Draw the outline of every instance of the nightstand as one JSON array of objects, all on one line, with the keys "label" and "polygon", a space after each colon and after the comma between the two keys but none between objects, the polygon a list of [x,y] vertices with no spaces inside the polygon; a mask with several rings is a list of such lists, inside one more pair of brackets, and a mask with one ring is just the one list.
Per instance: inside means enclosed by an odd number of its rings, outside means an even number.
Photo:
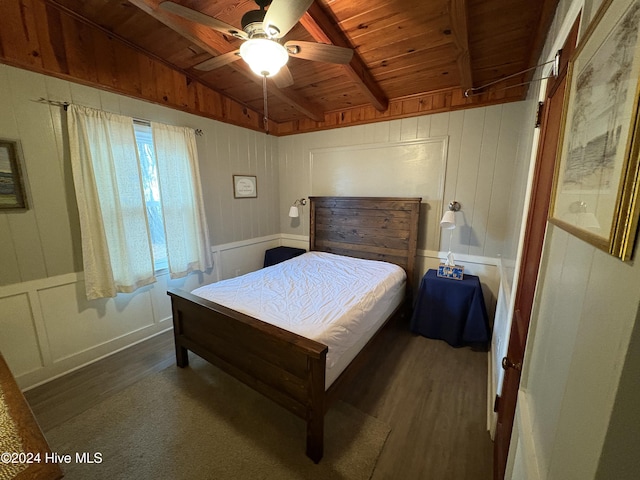
[{"label": "nightstand", "polygon": [[452,346],[459,347],[468,345],[487,347],[490,337],[490,328],[479,277],[465,274],[462,280],[437,277],[436,270],[429,270],[422,279],[418,293],[411,322],[411,331],[429,338],[444,340]]},{"label": "nightstand", "polygon": [[265,251],[264,266],[265,267],[271,266],[305,253],[307,251],[303,249],[291,247],[279,246]]}]

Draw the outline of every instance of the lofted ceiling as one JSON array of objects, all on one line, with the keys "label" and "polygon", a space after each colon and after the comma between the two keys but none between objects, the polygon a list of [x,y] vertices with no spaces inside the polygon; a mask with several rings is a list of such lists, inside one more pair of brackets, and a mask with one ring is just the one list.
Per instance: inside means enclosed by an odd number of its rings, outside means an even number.
[{"label": "lofted ceiling", "polygon": [[[325,120],[327,112],[344,111],[365,106],[376,110],[382,118],[394,101],[444,91],[478,94],[489,91],[478,87],[503,79],[535,65],[559,0],[316,0],[283,39],[331,44],[352,48],[355,53],[349,64],[339,65],[290,57],[288,64],[293,80],[292,86],[278,88],[272,79],[267,81],[269,118],[276,123]],[[59,9],[103,30],[117,39],[256,112],[263,112],[263,80],[253,73],[242,59],[207,72],[193,68],[204,61],[238,49],[242,40],[190,21],[159,8],[160,0],[44,0],[48,7]],[[242,14],[258,8],[254,0],[174,0],[178,4],[208,15],[240,29]],[[516,76],[514,82],[522,82],[526,76]]]}]

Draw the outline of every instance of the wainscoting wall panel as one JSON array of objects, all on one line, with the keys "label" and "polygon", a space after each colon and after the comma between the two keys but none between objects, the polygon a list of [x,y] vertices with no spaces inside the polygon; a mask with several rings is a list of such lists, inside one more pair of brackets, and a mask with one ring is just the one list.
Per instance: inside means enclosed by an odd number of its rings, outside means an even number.
[{"label": "wainscoting wall panel", "polygon": [[[0,332],[0,348],[21,388],[28,389],[81,367],[166,330],[172,328],[170,301],[166,293],[167,288],[179,288],[190,291],[201,285],[253,271],[262,267],[265,250],[282,245],[308,249],[308,237],[292,235],[272,235],[217,246],[212,249],[215,261],[215,268],[206,274],[196,273],[183,279],[171,280],[167,274],[158,275],[158,282],[130,294],[120,294],[115,298],[89,302],[85,299],[83,274],[70,274],[0,287]],[[500,280],[496,259],[466,255],[461,255],[457,263],[465,266],[465,272],[480,276],[489,316],[493,319]],[[420,250],[418,254],[418,277],[422,276],[429,268],[435,268],[446,252]]]},{"label": "wainscoting wall panel", "polygon": [[35,371],[43,367],[42,353],[39,347],[33,312],[30,306],[28,290],[14,295],[10,295],[0,298],[0,309],[3,313],[3,319],[0,329],[2,333],[0,340],[0,350],[9,364],[15,366],[14,375],[19,375]]},{"label": "wainscoting wall panel", "polygon": [[0,287],[0,348],[21,388],[26,389],[66,373],[168,329],[172,328],[170,299],[166,294],[167,288],[179,288],[189,291],[199,286],[259,269],[263,264],[265,250],[281,245],[282,241],[279,234],[216,246],[212,249],[215,265],[213,270],[206,273],[195,273],[185,278],[172,280],[167,273],[158,275],[156,283],[142,288],[131,294],[119,294],[115,298],[86,301],[83,273],[67,274]]}]

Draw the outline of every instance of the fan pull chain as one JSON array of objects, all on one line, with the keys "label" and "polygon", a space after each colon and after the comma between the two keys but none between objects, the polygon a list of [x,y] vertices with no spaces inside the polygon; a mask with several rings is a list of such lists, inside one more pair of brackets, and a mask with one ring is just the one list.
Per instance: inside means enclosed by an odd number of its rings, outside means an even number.
[{"label": "fan pull chain", "polygon": [[264,110],[264,115],[263,120],[265,132],[268,134],[269,133],[268,114],[267,90],[267,79],[266,75],[263,75],[263,88]]}]

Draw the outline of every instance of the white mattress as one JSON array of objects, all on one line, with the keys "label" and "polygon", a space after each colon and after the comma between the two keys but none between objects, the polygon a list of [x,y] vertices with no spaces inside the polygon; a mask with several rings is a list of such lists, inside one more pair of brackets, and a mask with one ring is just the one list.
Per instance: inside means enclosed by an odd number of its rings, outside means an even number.
[{"label": "white mattress", "polygon": [[194,290],[193,294],[231,308],[328,346],[326,380],[327,388],[346,367],[404,298],[406,274],[403,269],[390,263],[352,258],[321,252],[309,252],[302,255],[270,267],[238,277],[207,285]]}]

